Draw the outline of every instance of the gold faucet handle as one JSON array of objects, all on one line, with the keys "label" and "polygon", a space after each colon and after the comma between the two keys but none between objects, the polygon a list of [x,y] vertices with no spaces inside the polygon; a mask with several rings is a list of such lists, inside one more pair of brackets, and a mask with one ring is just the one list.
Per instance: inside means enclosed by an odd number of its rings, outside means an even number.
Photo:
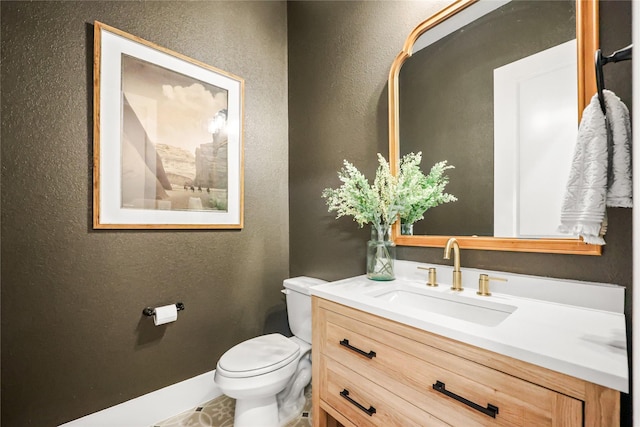
[{"label": "gold faucet handle", "polygon": [[479,289],[477,292],[478,295],[485,296],[490,296],[491,294],[489,290],[489,286],[490,280],[498,281],[502,281],[506,282],[509,279],[498,277],[491,277],[486,274],[480,274],[479,281]]},{"label": "gold faucet handle", "polygon": [[423,270],[428,270],[428,280],[426,284],[428,286],[433,287],[437,287],[438,285],[436,279],[436,268],[432,267],[426,268],[428,267],[422,267],[418,266],[417,268]]}]

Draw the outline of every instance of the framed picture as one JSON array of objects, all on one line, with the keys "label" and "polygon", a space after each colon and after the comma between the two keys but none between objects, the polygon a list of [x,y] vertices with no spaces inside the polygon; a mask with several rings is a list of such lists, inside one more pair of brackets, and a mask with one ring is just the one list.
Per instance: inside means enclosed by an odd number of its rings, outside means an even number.
[{"label": "framed picture", "polygon": [[243,109],[244,79],[164,48],[99,22],[95,22],[94,63],[94,167],[93,227],[97,229],[193,229],[238,229],[243,227]]}]

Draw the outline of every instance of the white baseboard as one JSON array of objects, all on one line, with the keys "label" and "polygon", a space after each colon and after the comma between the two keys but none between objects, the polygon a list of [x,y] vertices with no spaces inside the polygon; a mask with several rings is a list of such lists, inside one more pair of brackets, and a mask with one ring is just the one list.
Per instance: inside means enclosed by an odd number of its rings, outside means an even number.
[{"label": "white baseboard", "polygon": [[159,422],[223,395],[214,382],[214,370],[166,387],[89,415],[61,425],[58,427],[149,427]]}]

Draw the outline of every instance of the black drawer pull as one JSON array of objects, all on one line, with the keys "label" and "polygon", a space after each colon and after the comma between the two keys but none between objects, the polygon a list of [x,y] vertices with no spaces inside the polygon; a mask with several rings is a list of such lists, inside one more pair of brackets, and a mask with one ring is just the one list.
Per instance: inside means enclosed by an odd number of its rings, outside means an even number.
[{"label": "black drawer pull", "polygon": [[498,407],[488,403],[487,408],[485,408],[479,405],[445,389],[445,384],[440,381],[436,381],[436,384],[433,384],[433,389],[444,394],[469,406],[474,409],[494,418],[495,418],[499,411]]},{"label": "black drawer pull", "polygon": [[370,359],[371,359],[377,355],[374,351],[370,351],[367,353],[360,349],[356,347],[350,345],[348,339],[344,339],[339,342],[340,344],[341,345],[346,347]]},{"label": "black drawer pull", "polygon": [[369,407],[369,409],[366,408],[362,405],[351,398],[349,396],[349,391],[346,389],[342,389],[344,390],[340,392],[340,395],[346,399],[351,403],[366,413],[370,416],[371,416],[376,413],[376,409],[372,406]]}]

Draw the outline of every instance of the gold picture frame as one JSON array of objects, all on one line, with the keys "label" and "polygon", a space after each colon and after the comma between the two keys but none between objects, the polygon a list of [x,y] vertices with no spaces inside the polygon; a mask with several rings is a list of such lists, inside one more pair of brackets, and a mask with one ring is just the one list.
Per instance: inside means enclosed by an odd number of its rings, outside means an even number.
[{"label": "gold picture frame", "polygon": [[96,21],[94,25],[94,142],[93,165],[93,228],[98,229],[239,229],[243,227],[243,113],[244,79]]}]

